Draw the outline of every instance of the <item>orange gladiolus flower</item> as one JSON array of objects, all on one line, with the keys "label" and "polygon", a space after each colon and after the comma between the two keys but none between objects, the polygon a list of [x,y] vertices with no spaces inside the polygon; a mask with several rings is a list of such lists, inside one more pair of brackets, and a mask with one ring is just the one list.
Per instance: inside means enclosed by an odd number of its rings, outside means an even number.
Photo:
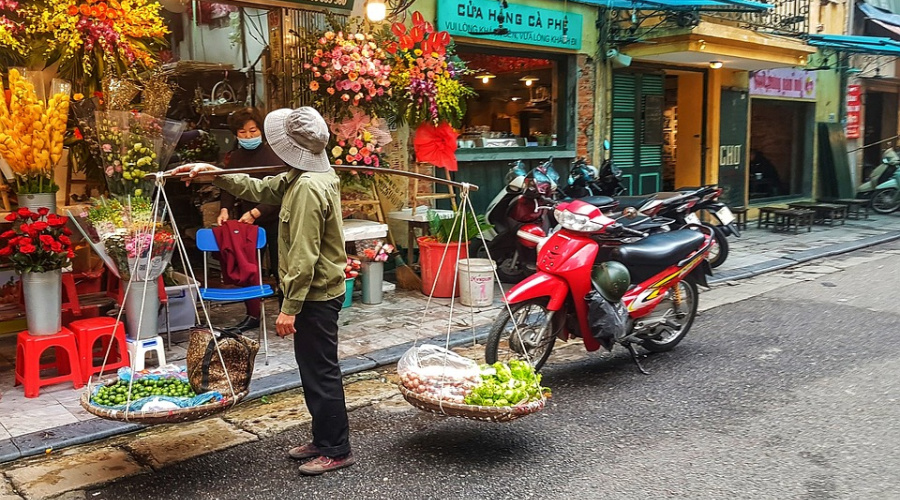
[{"label": "orange gladiolus flower", "polygon": [[67,14],[70,16],[74,16],[78,14],[79,10],[77,6],[73,5],[70,5],[67,10]]},{"label": "orange gladiolus flower", "polygon": [[86,4],[82,4],[80,7],[80,13],[85,16],[89,16],[91,12],[91,11],[90,7]]},{"label": "orange gladiolus flower", "polygon": [[106,17],[111,20],[115,19],[119,16],[116,10],[108,10],[106,13]]}]

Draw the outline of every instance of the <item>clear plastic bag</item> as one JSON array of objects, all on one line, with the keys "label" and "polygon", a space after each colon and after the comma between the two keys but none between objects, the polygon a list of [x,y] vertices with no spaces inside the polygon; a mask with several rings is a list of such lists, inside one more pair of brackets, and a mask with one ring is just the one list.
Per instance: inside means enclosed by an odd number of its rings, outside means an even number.
[{"label": "clear plastic bag", "polygon": [[435,399],[439,399],[456,403],[462,403],[473,388],[481,382],[480,369],[477,363],[446,349],[433,345],[426,344],[413,347],[406,352],[398,363],[398,374],[404,387],[415,392]]}]

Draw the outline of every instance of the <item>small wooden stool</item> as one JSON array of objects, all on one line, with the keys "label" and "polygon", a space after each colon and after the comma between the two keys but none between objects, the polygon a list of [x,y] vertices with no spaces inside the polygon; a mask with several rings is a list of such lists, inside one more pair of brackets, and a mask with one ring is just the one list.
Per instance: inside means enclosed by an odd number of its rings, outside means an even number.
[{"label": "small wooden stool", "polygon": [[810,210],[814,211],[814,223],[832,226],[839,220],[843,226],[846,220],[847,207],[844,205],[824,203],[802,202],[790,203],[787,206],[792,209]]},{"label": "small wooden stool", "polygon": [[847,198],[845,199],[821,199],[820,202],[826,203],[843,205],[847,207],[846,216],[847,218],[851,218],[855,220],[868,219],[869,213],[870,200],[866,200],[853,198]]},{"label": "small wooden stool", "polygon": [[[71,381],[76,390],[83,386],[78,350],[74,333],[63,326],[60,332],[52,335],[35,336],[26,331],[19,333],[17,339],[14,385],[24,385],[24,393],[27,398],[38,398],[40,387],[67,381]],[[55,361],[51,363],[41,364],[40,360],[43,353],[50,348],[55,348]],[[41,370],[56,368],[57,375],[49,378],[41,379]]]},{"label": "small wooden stool", "polygon": [[777,231],[793,231],[796,235],[801,227],[806,227],[808,233],[811,231],[811,227],[814,219],[815,211],[811,210],[793,209],[782,209],[774,211],[775,220],[774,229]]},{"label": "small wooden stool", "polygon": [[735,207],[730,209],[735,217],[735,224],[739,230],[747,230],[747,221],[748,207]]},{"label": "small wooden stool", "polygon": [[772,226],[776,225],[775,211],[784,210],[780,207],[768,206],[766,207],[760,207],[758,210],[757,227],[758,229],[764,227],[768,228],[771,224]]}]

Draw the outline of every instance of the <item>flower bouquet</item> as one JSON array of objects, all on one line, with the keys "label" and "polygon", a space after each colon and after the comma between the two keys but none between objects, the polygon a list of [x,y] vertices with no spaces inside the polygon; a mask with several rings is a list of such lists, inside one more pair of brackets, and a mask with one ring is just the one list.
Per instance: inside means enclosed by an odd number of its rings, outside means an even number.
[{"label": "flower bouquet", "polygon": [[98,89],[105,69],[120,75],[139,72],[154,67],[159,63],[155,53],[166,44],[165,36],[169,32],[162,17],[160,4],[154,0],[41,0],[27,3],[23,13],[23,22],[27,27],[27,35],[33,39],[33,47],[28,47],[34,55],[48,61],[59,61],[59,73],[77,81],[80,90],[90,92]]},{"label": "flower bouquet", "polygon": [[466,110],[466,100],[475,95],[474,91],[463,83],[461,78],[470,72],[463,61],[456,57],[449,32],[436,31],[431,23],[425,21],[421,13],[415,12],[412,17],[413,27],[408,29],[403,23],[394,23],[390,28],[396,39],[388,44],[387,51],[393,55],[391,81],[399,102],[398,116],[414,129],[424,122],[431,122],[435,125],[446,122],[459,129]]},{"label": "flower bouquet", "polygon": [[309,89],[315,96],[313,106],[322,111],[323,115],[338,120],[352,114],[351,106],[361,108],[363,112],[372,116],[389,116],[392,108],[391,74],[392,68],[387,62],[388,56],[371,34],[351,34],[340,31],[328,31],[319,38],[311,48],[313,56],[309,62],[304,64],[304,69],[310,78]]},{"label": "flower bouquet", "polygon": [[0,0],[0,67],[10,63],[20,61],[25,51],[25,44],[23,44],[21,37],[25,30],[19,19],[21,10],[19,3],[15,0]]},{"label": "flower bouquet", "polygon": [[175,248],[175,235],[171,228],[163,222],[165,214],[155,210],[148,199],[141,197],[136,197],[124,203],[117,199],[101,199],[78,215],[70,214],[87,241],[116,276],[127,281],[143,281],[156,280],[164,271],[170,261]]},{"label": "flower bouquet", "polygon": [[149,197],[154,186],[153,179],[146,179],[145,175],[163,170],[168,163],[184,127],[184,123],[171,120],[163,120],[141,113],[122,111],[96,112],[95,129],[102,165],[110,194],[122,200],[133,198]]},{"label": "flower bouquet", "polygon": [[355,242],[356,253],[363,262],[386,262],[389,258],[394,249],[392,245],[379,239],[368,239]]},{"label": "flower bouquet", "polygon": [[369,194],[374,175],[372,171],[366,171],[365,166],[378,167],[387,166],[383,162],[381,155],[383,146],[391,142],[392,138],[383,119],[370,117],[358,108],[354,108],[350,117],[339,123],[333,123],[330,127],[332,132],[328,151],[330,155],[331,162],[336,165],[357,166],[361,169],[349,172],[339,172],[342,183],[342,190],[347,193],[356,191],[361,196]]},{"label": "flower bouquet", "polygon": [[70,83],[55,78],[51,83],[50,98],[43,99],[43,86],[37,84],[17,69],[10,69],[9,74],[10,102],[0,98],[0,154],[14,171],[18,194],[53,193],[59,189],[53,180],[53,169],[61,159],[69,105]]},{"label": "flower bouquet", "polygon": [[74,255],[70,238],[71,232],[66,226],[69,218],[50,213],[48,208],[40,208],[36,213],[27,208],[19,208],[18,210],[7,215],[5,219],[13,224],[12,228],[0,234],[0,239],[3,243],[0,247],[0,257],[7,258],[12,262],[15,270],[20,273],[39,273],[61,269],[68,266]]},{"label": "flower bouquet", "polygon": [[0,258],[9,259],[12,263],[14,268],[20,275],[28,329],[30,335],[52,335],[60,331],[62,291],[61,270],[68,266],[74,254],[70,238],[71,232],[66,226],[68,219],[49,212],[49,208],[43,207],[34,212],[27,208],[22,207],[6,216],[7,221],[12,223],[12,228],[1,234]]}]

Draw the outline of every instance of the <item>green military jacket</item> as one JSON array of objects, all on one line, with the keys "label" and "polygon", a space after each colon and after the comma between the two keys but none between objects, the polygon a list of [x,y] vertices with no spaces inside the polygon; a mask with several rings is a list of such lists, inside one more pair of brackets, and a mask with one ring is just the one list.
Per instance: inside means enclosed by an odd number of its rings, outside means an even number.
[{"label": "green military jacket", "polygon": [[255,179],[243,174],[217,176],[214,184],[239,198],[258,203],[279,205],[279,239],[278,243],[279,271],[284,297],[281,312],[290,315],[299,314],[305,301],[324,301],[339,297],[345,293],[344,272],[347,261],[342,224],[342,213],[340,203],[340,179],[333,170],[321,173],[306,172],[293,169],[285,173],[261,179]]}]

